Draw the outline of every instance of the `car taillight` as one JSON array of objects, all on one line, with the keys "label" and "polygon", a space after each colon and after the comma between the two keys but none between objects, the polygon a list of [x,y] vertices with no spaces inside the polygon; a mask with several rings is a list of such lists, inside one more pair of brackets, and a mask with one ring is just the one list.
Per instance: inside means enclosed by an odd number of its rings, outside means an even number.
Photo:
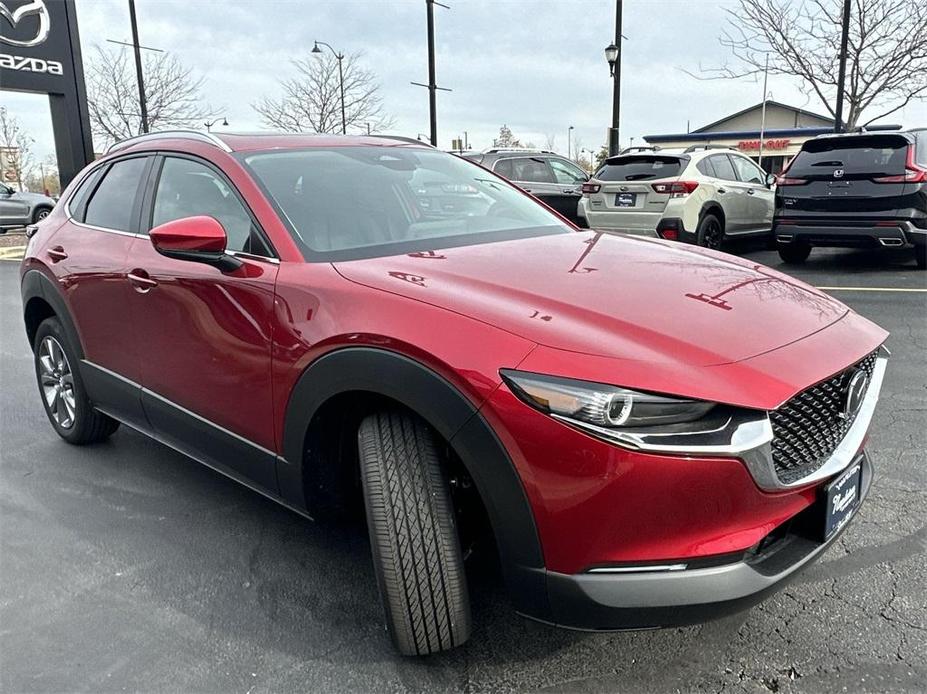
[{"label": "car taillight", "polygon": [[601,184],[589,183],[587,182],[582,185],[581,190],[582,194],[586,195],[598,193],[601,188]]},{"label": "car taillight", "polygon": [[916,183],[927,182],[927,170],[914,162],[914,147],[910,145],[908,147],[904,174],[878,177],[872,178],[873,182],[880,183]]},{"label": "car taillight", "polygon": [[776,179],[777,186],[793,186],[804,185],[810,182],[806,179],[789,177],[781,175]]},{"label": "car taillight", "polygon": [[672,197],[684,197],[692,192],[698,187],[699,183],[695,181],[678,181],[671,183],[655,183],[651,184],[652,189],[657,193],[664,194],[668,194]]}]

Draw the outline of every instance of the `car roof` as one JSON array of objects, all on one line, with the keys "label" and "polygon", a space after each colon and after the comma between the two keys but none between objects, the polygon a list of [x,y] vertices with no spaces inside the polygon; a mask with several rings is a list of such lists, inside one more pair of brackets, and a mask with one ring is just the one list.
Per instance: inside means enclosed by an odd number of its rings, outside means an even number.
[{"label": "car roof", "polygon": [[408,137],[383,135],[345,135],[306,133],[291,133],[267,131],[255,132],[237,132],[207,133],[191,130],[171,130],[145,134],[118,142],[106,150],[108,154],[139,145],[152,143],[162,143],[169,140],[178,141],[192,141],[210,144],[219,148],[228,153],[235,152],[275,149],[299,149],[319,147],[375,146],[380,147],[411,147],[425,149],[434,149],[431,145]]}]

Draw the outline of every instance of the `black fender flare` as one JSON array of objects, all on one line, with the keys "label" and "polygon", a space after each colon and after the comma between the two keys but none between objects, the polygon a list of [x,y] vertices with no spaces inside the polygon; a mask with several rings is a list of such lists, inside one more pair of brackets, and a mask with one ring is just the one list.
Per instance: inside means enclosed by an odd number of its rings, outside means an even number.
[{"label": "black fender flare", "polygon": [[[83,359],[85,354],[80,336],[71,316],[67,303],[56,284],[42,272],[36,269],[31,269],[24,274],[21,283],[21,291],[24,322],[26,315],[26,310],[31,299],[36,298],[42,299],[51,307],[62,326],[70,341],[73,348],[77,351],[79,359]],[[30,349],[35,346],[30,344]]]},{"label": "black fender flare", "polygon": [[[722,224],[722,226],[726,228],[726,219],[723,208],[715,199],[704,202],[700,210],[698,218],[700,224],[704,216],[710,212],[719,216],[719,220]],[[720,214],[715,213],[716,209]],[[696,228],[695,233],[699,230]]]},{"label": "black fender flare", "polygon": [[542,618],[549,613],[542,548],[531,508],[520,478],[506,450],[475,405],[447,380],[426,366],[401,354],[380,348],[344,347],[325,354],[308,366],[292,391],[285,414],[282,457],[277,461],[277,476],[280,495],[289,503],[305,508],[302,461],[306,430],[319,408],[332,397],[344,392],[361,391],[382,395],[401,403],[424,418],[451,446],[472,478],[484,504],[494,533],[506,583],[517,610]]}]

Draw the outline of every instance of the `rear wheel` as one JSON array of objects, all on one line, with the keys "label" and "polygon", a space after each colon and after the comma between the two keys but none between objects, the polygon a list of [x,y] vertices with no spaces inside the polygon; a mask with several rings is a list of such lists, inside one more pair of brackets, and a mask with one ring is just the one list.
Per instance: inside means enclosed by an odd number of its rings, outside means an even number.
[{"label": "rear wheel", "polygon": [[396,647],[403,655],[422,655],[449,649],[464,643],[470,632],[470,607],[463,562],[448,485],[441,467],[436,434],[414,415],[400,411],[387,411],[368,416],[360,425],[358,439],[364,497],[374,565],[389,632]]},{"label": "rear wheel", "polygon": [[915,258],[918,268],[922,270],[927,268],[927,245],[920,245],[914,247]]},{"label": "rear wheel", "polygon": [[811,252],[811,246],[801,243],[791,243],[793,244],[779,246],[778,251],[781,259],[788,264],[800,264],[807,260]]},{"label": "rear wheel", "polygon": [[721,248],[724,238],[724,228],[719,218],[713,214],[707,214],[702,217],[697,228],[697,245],[717,250]]},{"label": "rear wheel", "polygon": [[42,322],[36,333],[34,348],[36,374],[44,408],[50,422],[61,438],[70,443],[79,445],[99,442],[105,440],[115,432],[119,425],[117,421],[95,410],[88,398],[78,368],[78,360],[57,318],[51,317]]},{"label": "rear wheel", "polygon": [[51,212],[51,208],[42,207],[35,210],[33,214],[33,223],[37,223],[42,220],[46,218]]}]

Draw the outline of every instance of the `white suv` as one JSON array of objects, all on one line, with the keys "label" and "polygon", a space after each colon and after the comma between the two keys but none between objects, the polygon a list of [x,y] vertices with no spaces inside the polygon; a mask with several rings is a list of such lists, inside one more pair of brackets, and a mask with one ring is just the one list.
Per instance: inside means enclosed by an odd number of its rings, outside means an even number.
[{"label": "white suv", "polygon": [[663,150],[656,148],[634,148],[609,158],[583,187],[578,213],[585,218],[591,228],[657,236],[672,240],[684,241],[718,249],[727,237],[770,234],[774,205],[774,176],[765,172],[749,158],[730,148],[698,146],[681,151]]}]

